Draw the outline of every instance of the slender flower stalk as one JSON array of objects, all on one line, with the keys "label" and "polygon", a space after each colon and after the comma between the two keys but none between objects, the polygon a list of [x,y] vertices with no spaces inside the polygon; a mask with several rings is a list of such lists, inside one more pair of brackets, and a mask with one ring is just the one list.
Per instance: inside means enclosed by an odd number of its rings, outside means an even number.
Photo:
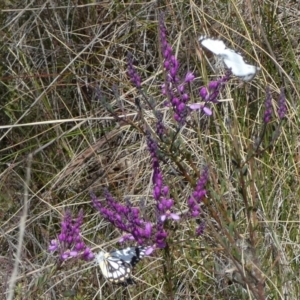
[{"label": "slender flower stalk", "polygon": [[156,128],[156,132],[158,136],[159,136],[162,140],[165,133],[166,132],[165,127],[163,123],[163,115],[160,111],[156,110],[158,111],[155,111],[156,121],[157,119]]},{"label": "slender flower stalk", "polygon": [[174,118],[180,125],[184,125],[188,112],[187,105],[186,105],[190,98],[187,92],[185,91],[187,84],[193,81],[195,77],[191,71],[187,72],[184,79],[181,81],[178,74],[179,68],[179,63],[174,54],[171,45],[167,41],[167,31],[164,22],[164,17],[162,13],[159,18],[159,33],[161,49],[162,56],[164,60],[163,64],[165,71],[166,75],[165,82],[162,87],[162,94],[167,96],[169,100],[168,104],[172,105],[174,112]]},{"label": "slender flower stalk", "polygon": [[154,188],[153,189],[153,196],[156,201],[157,213],[157,220],[155,240],[155,244],[157,248],[164,248],[166,245],[167,232],[165,230],[163,224],[168,219],[179,220],[180,218],[178,214],[172,212],[172,208],[174,204],[174,200],[168,197],[169,191],[169,187],[163,185],[163,176],[161,172],[159,164],[159,160],[157,154],[158,149],[157,144],[151,137],[150,133],[147,133],[147,139],[148,149],[150,153],[152,160],[153,175],[152,180]]},{"label": "slender flower stalk", "polygon": [[162,138],[164,133],[165,133],[165,127],[163,123],[163,116],[161,112],[157,110],[154,109],[155,105],[149,101],[147,97],[144,93],[141,88],[141,79],[134,65],[133,66],[133,61],[132,54],[128,52],[127,61],[128,65],[127,69],[127,73],[132,83],[138,90],[141,93],[148,104],[154,111],[157,120],[156,131],[159,137]]},{"label": "slender flower stalk", "polygon": [[127,69],[127,73],[132,83],[136,88],[140,89],[141,87],[141,79],[136,70],[133,64],[133,58],[131,53],[129,51],[127,58],[128,65]]},{"label": "slender flower stalk", "polygon": [[281,121],[285,116],[287,111],[286,103],[286,99],[284,89],[282,86],[281,91],[278,102],[278,114]]},{"label": "slender flower stalk", "polygon": [[196,230],[196,235],[200,236],[201,235],[202,235],[205,229],[205,223],[203,222],[202,221]]},{"label": "slender flower stalk", "polygon": [[[196,187],[194,191],[188,200],[189,214],[191,217],[195,218],[199,216],[201,211],[200,205],[201,205],[202,200],[206,194],[206,190],[205,187],[207,183],[208,179],[208,167],[205,167],[202,173],[200,178],[197,183]],[[201,223],[199,227],[196,229],[196,233],[199,235],[203,233],[204,227],[205,227],[203,223]]]},{"label": "slender flower stalk", "polygon": [[271,121],[273,111],[272,104],[272,96],[270,91],[270,87],[268,86],[267,85],[266,92],[265,109],[263,121],[267,124],[268,123]]}]

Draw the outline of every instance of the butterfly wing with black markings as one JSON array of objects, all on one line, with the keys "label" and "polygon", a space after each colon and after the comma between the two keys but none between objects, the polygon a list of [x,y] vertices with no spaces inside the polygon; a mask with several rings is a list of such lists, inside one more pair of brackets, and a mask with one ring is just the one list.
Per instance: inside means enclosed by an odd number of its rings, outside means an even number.
[{"label": "butterfly wing with black markings", "polygon": [[141,258],[145,256],[145,252],[147,248],[139,246],[140,247],[130,247],[120,250],[109,252],[105,252],[101,251],[100,253],[96,255],[96,259],[99,264],[101,270],[104,277],[109,281],[113,283],[117,283],[125,285],[131,284],[135,283],[131,277],[132,269]]}]

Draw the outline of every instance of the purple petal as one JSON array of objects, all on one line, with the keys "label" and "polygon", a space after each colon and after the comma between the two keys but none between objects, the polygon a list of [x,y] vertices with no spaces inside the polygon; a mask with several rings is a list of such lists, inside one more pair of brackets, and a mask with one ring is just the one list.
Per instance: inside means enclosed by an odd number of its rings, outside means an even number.
[{"label": "purple petal", "polygon": [[167,196],[169,192],[169,187],[168,186],[164,186],[162,191],[165,196]]},{"label": "purple petal", "polygon": [[211,90],[216,89],[220,84],[220,82],[218,81],[212,81],[208,84],[208,88]]},{"label": "purple petal", "polygon": [[78,251],[74,250],[73,250],[69,252],[69,256],[74,257],[76,257],[78,255]]},{"label": "purple petal", "polygon": [[167,216],[165,214],[160,216],[160,220],[163,222],[166,220]]},{"label": "purple petal", "polygon": [[64,252],[61,256],[62,261],[63,260],[66,260],[70,255],[69,251]]},{"label": "purple petal", "polygon": [[82,256],[84,260],[88,261],[93,260],[95,256],[94,255],[89,247],[86,247],[86,248],[83,253]]},{"label": "purple petal", "polygon": [[178,98],[174,97],[171,101],[174,106],[175,106],[179,105],[180,101]]},{"label": "purple petal", "polygon": [[146,255],[150,255],[155,249],[155,247],[153,246],[149,247],[148,247],[145,252]]},{"label": "purple petal", "polygon": [[189,73],[188,71],[185,77],[185,82],[189,82],[193,81],[195,77],[192,72],[189,71]]},{"label": "purple petal", "polygon": [[203,111],[206,115],[211,116],[212,114],[212,112],[208,107],[204,106],[203,109]]},{"label": "purple petal", "polygon": [[66,239],[66,235],[63,233],[59,234],[58,237],[59,241],[64,242]]},{"label": "purple petal", "polygon": [[174,200],[172,199],[166,199],[164,203],[165,207],[167,210],[171,208],[173,206],[174,202]]},{"label": "purple petal", "polygon": [[180,113],[182,113],[183,112],[185,108],[185,104],[181,102],[178,106],[177,108],[177,112]]},{"label": "purple petal", "polygon": [[207,88],[205,87],[203,87],[201,88],[199,93],[201,98],[205,100],[208,94]]},{"label": "purple petal", "polygon": [[184,85],[182,84],[178,86],[178,90],[182,93],[184,90]]},{"label": "purple petal", "polygon": [[147,222],[145,226],[145,228],[144,233],[146,237],[150,237],[152,232],[152,224],[149,222]]},{"label": "purple petal", "polygon": [[179,220],[180,218],[180,216],[178,214],[172,213],[171,212],[170,217],[174,220]]},{"label": "purple petal", "polygon": [[49,251],[53,252],[57,250],[58,248],[58,244],[57,240],[51,240],[50,242],[50,246],[48,248]]},{"label": "purple petal", "polygon": [[185,94],[182,95],[182,101],[186,103],[186,101],[187,103],[189,99],[189,95],[185,93]]},{"label": "purple petal", "polygon": [[193,103],[191,104],[187,104],[191,110],[197,110],[202,109],[204,105],[199,103]]}]

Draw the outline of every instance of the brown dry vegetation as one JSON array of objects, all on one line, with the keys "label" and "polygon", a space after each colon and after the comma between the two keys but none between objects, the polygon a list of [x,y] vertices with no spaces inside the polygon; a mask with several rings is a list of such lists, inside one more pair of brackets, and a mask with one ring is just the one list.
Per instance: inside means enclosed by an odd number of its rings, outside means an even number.
[{"label": "brown dry vegetation", "polygon": [[[239,0],[219,1],[87,1],[22,1],[1,1],[0,94],[0,293],[4,299],[249,299],[300,299],[299,261],[300,253],[299,223],[300,219],[299,148],[299,78],[300,4],[296,1]],[[99,269],[91,263],[69,260],[58,268],[55,256],[47,251],[49,241],[59,233],[61,217],[67,207],[75,213],[83,207],[85,214],[82,235],[89,246],[108,250],[120,247],[116,242],[121,233],[101,218],[91,206],[88,190],[92,188],[101,198],[103,188],[108,187],[112,194],[122,201],[126,195],[136,207],[144,199],[144,213],[151,217],[154,213],[151,180],[151,162],[142,130],[145,122],[154,129],[155,119],[153,112],[144,104],[144,120],[140,118],[134,100],[139,96],[126,74],[126,56],[129,50],[134,54],[135,64],[143,80],[142,86],[146,94],[155,99],[158,109],[164,110],[164,123],[171,130],[175,128],[171,110],[165,110],[160,87],[164,79],[158,40],[158,14],[164,10],[168,37],[180,63],[181,76],[191,69],[197,77],[190,88],[191,102],[199,102],[198,88],[220,75],[213,72],[210,64],[215,59],[203,54],[196,40],[202,34],[221,38],[231,47],[241,52],[252,63],[263,68],[254,80],[243,85],[233,77],[221,95],[224,103],[214,109],[214,115],[202,122],[197,112],[192,114],[190,124],[177,135],[182,146],[174,153],[165,153],[164,180],[171,188],[178,212],[187,209],[186,201],[203,166],[208,164],[210,168],[209,190],[203,206],[203,218],[207,226],[201,238],[194,235],[195,220],[170,225],[169,250],[156,251],[152,257],[144,259],[135,270],[137,285],[127,288],[106,284]],[[262,130],[266,85],[271,87],[275,111],[281,86],[285,88],[288,106],[287,116],[280,128],[280,136],[273,138],[279,122],[277,117],[268,125],[259,150],[254,152],[254,145]],[[116,114],[123,116],[124,121],[116,121],[94,95],[97,83]],[[189,179],[176,171],[179,166],[188,172]]]}]

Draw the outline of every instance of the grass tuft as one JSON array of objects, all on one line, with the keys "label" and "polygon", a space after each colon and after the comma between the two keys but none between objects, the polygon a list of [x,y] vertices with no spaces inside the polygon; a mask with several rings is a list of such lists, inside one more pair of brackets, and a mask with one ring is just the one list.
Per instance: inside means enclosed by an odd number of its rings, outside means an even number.
[{"label": "grass tuft", "polygon": [[[76,6],[68,1],[48,2],[36,0],[28,4],[9,1],[1,2],[0,25],[1,35],[0,58],[0,225],[0,291],[8,299],[300,299],[299,280],[299,135],[299,25],[298,7],[295,1],[202,1],[206,4],[171,0],[166,4],[161,1],[79,1]],[[205,165],[209,165],[209,180],[199,219],[186,218],[179,222],[168,220],[168,247],[156,251],[137,265],[133,273],[138,285],[127,288],[106,283],[98,267],[74,259],[59,264],[56,256],[48,251],[50,241],[59,234],[61,220],[67,208],[76,215],[81,208],[85,213],[80,235],[93,250],[121,248],[116,242],[122,233],[93,210],[89,194],[91,189],[104,201],[103,189],[108,188],[111,194],[123,204],[129,199],[134,207],[139,207],[144,219],[156,220],[156,204],[153,195],[151,160],[147,146],[147,129],[159,144],[159,157],[165,184],[169,186],[177,213],[183,216],[188,208],[187,202]],[[169,41],[180,64],[179,75],[183,78],[187,71],[192,71],[196,77],[189,85],[190,102],[200,102],[199,89],[224,75],[224,70],[216,67],[215,58],[200,48],[197,39],[201,35],[222,39],[228,47],[242,53],[248,62],[262,68],[253,81],[243,83],[233,76],[220,94],[221,104],[214,104],[211,118],[194,111],[188,117],[186,126],[178,130],[172,110],[164,105],[166,98],[161,92],[161,85],[165,80],[158,31],[159,12],[163,12]],[[135,88],[127,73],[127,53],[132,52],[133,63],[141,79],[141,90]],[[274,114],[268,125],[263,123],[267,85],[270,89]],[[287,109],[286,117],[281,121],[277,112],[281,88],[285,90]],[[162,138],[156,134],[157,115],[153,109],[162,113],[163,123],[169,134]],[[202,221],[205,225],[204,234],[196,236],[195,231]],[[101,89],[101,102],[97,94],[97,87]],[[138,99],[141,104],[141,111],[136,104]]]}]

